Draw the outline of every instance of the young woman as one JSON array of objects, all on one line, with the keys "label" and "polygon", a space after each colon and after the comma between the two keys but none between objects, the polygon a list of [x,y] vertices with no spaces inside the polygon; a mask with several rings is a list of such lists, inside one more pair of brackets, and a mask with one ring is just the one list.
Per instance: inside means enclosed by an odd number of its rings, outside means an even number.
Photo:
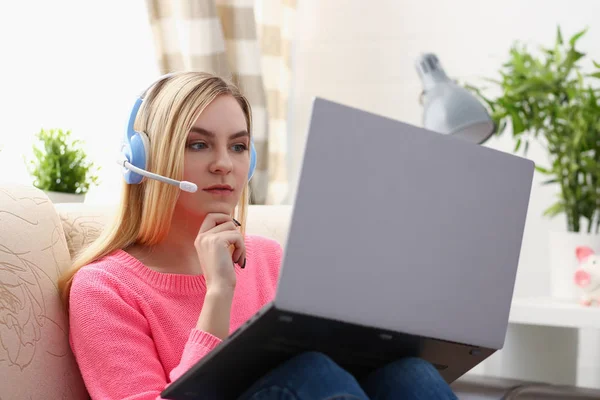
[{"label": "young woman", "polygon": [[[271,239],[244,234],[248,196],[248,180],[251,173],[251,110],[247,99],[231,84],[218,77],[198,72],[182,72],[163,77],[144,93],[140,109],[133,114],[137,150],[128,153],[133,165],[145,141],[145,169],[162,176],[195,184],[198,191],[188,192],[155,179],[145,179],[126,169],[122,200],[115,221],[107,227],[99,238],[77,257],[71,270],[60,279],[59,288],[70,317],[70,343],[89,393],[93,399],[156,399],[169,383],[174,381],[274,297],[282,254],[281,246]],[[246,391],[243,399],[439,399],[456,398],[432,365],[420,359],[399,360],[376,372],[361,384],[322,353],[306,352],[281,365]]]}]

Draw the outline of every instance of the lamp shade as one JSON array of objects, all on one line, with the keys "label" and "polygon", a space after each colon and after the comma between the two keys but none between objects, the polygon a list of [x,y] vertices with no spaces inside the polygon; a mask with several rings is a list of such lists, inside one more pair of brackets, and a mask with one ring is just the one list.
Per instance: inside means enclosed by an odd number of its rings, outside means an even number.
[{"label": "lamp shade", "polygon": [[473,143],[482,144],[495,132],[495,125],[481,102],[465,89],[449,79],[441,66],[437,57],[433,53],[422,54],[416,62],[416,67],[423,85],[422,104],[424,108],[423,119],[423,126],[427,129],[444,134],[449,134]]}]

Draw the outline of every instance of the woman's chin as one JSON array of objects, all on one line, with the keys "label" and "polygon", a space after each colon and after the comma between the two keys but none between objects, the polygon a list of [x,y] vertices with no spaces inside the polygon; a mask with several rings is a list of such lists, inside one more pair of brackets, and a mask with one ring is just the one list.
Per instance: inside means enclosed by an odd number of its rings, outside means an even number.
[{"label": "woman's chin", "polygon": [[218,196],[203,196],[200,198],[191,196],[186,198],[182,196],[179,200],[177,207],[186,214],[188,214],[192,217],[203,217],[211,213],[215,213],[231,215],[234,211],[237,203],[233,197],[228,197],[218,198]]},{"label": "woman's chin", "polygon": [[235,207],[231,206],[230,204],[222,203],[213,203],[211,204],[207,204],[202,207],[195,209],[190,211],[197,216],[203,217],[209,214],[224,214],[231,215],[234,211]]}]

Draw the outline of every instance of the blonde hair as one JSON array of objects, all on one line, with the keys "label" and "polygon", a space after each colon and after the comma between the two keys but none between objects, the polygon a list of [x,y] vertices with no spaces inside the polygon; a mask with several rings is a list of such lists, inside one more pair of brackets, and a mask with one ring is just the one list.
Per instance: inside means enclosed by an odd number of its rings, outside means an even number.
[{"label": "blonde hair", "polygon": [[[251,107],[246,97],[242,95],[236,86],[222,78],[211,74],[199,72],[181,72],[172,74],[154,84],[146,93],[136,118],[134,127],[137,132],[146,132],[150,143],[150,157],[146,170],[178,180],[183,180],[183,162],[186,139],[189,131],[201,113],[219,95],[231,95],[238,101],[246,117],[248,132],[252,135]],[[153,180],[146,180],[142,183],[131,185],[124,183],[121,200],[113,222],[107,225],[99,237],[76,256],[70,269],[59,278],[58,285],[61,299],[68,312],[69,306],[69,294],[73,278],[79,269],[119,249],[124,249],[133,244],[152,246],[162,241],[167,236],[180,188]],[[249,199],[249,189],[246,183],[235,211],[235,218],[240,221],[244,230]]]}]

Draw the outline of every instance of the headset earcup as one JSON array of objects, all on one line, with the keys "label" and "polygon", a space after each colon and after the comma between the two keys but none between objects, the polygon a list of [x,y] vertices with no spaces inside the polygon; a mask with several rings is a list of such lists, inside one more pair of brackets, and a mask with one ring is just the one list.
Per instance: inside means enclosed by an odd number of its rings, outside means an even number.
[{"label": "headset earcup", "polygon": [[[130,164],[142,169],[146,169],[148,163],[149,153],[149,140],[145,134],[136,132],[130,139],[129,144],[125,144],[123,148],[123,153],[128,160]],[[127,169],[123,171],[125,180],[129,184],[140,184],[144,179],[144,177],[130,170]]]},{"label": "headset earcup", "polygon": [[248,176],[248,180],[249,180],[253,177],[256,167],[257,160],[257,156],[253,141],[251,141],[250,150],[250,166]]}]

